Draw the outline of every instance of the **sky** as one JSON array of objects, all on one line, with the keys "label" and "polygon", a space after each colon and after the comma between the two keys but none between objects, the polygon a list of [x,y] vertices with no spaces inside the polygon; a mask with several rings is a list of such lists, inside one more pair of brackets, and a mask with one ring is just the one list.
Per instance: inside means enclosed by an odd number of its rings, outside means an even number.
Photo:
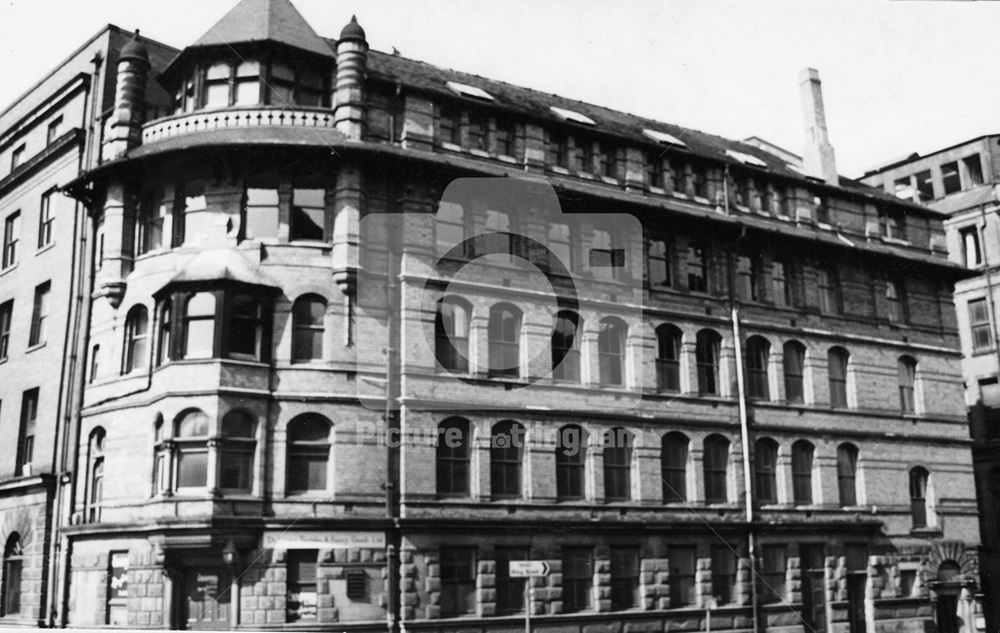
[{"label": "sky", "polygon": [[[841,174],[856,177],[872,166],[914,152],[926,152],[1000,130],[1000,83],[997,79],[996,31],[1000,25],[1000,2],[885,0],[597,0],[292,0],[320,36],[335,37],[355,13],[372,48],[388,51],[395,47],[405,56],[732,138],[758,136],[800,154],[805,133],[797,78],[808,65],[821,71],[829,133]],[[237,0],[0,0],[0,109],[7,106],[105,24],[112,23],[179,48],[191,44],[235,4]]]}]

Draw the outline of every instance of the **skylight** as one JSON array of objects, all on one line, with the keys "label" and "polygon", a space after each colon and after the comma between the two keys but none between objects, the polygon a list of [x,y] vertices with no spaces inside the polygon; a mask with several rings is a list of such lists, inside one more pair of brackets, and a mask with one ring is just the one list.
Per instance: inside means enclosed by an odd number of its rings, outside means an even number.
[{"label": "skylight", "polygon": [[687,146],[684,142],[678,138],[670,134],[650,129],[643,129],[643,134],[649,138],[660,143],[674,145]]},{"label": "skylight", "polygon": [[555,114],[564,120],[568,121],[593,126],[597,123],[592,119],[580,113],[570,110],[561,108],[554,106],[550,106],[550,110]]},{"label": "skylight", "polygon": [[744,164],[765,168],[767,167],[767,163],[752,155],[734,150],[728,149],[726,151],[726,155]]},{"label": "skylight", "polygon": [[457,94],[462,96],[480,99],[490,101],[494,101],[494,97],[482,89],[474,86],[452,81],[446,82],[447,87]]}]

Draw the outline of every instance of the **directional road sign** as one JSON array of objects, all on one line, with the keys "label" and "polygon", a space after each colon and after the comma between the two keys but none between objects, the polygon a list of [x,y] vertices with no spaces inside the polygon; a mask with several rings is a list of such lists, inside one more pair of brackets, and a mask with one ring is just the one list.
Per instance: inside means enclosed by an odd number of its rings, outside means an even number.
[{"label": "directional road sign", "polygon": [[546,577],[550,571],[550,566],[548,562],[543,560],[513,560],[509,562],[509,576],[513,578]]}]

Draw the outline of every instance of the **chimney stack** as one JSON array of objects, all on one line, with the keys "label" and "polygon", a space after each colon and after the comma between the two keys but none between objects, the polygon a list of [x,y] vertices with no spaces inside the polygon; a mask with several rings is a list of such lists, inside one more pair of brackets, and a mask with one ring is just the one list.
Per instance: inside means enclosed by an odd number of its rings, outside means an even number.
[{"label": "chimney stack", "polygon": [[821,83],[818,71],[812,68],[806,68],[800,74],[800,89],[804,116],[806,136],[803,164],[805,170],[809,175],[819,178],[832,185],[839,185],[839,180],[836,168],[834,148],[829,141],[824,108]]}]

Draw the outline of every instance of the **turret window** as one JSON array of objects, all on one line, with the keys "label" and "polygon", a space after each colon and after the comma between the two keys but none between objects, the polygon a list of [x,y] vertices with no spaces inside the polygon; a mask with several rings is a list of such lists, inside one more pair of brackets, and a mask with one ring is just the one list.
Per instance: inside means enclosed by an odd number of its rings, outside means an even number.
[{"label": "turret window", "polygon": [[[160,304],[157,331],[157,363],[162,364],[174,359],[195,360],[221,357],[257,361],[267,360],[269,348],[269,332],[272,308],[270,298],[245,284],[242,291],[181,291],[173,293]],[[171,313],[172,307],[177,313]]]},{"label": "turret window", "polygon": [[[200,89],[196,89],[195,77],[186,78],[175,94],[175,114],[191,112],[198,108],[211,109],[235,106],[252,106],[264,103],[277,106],[297,106],[319,107],[324,105],[325,81],[321,72],[308,68],[299,68],[280,61],[273,62],[269,67],[254,60],[222,60],[200,67]],[[267,90],[261,90],[261,77],[268,76]]]}]

